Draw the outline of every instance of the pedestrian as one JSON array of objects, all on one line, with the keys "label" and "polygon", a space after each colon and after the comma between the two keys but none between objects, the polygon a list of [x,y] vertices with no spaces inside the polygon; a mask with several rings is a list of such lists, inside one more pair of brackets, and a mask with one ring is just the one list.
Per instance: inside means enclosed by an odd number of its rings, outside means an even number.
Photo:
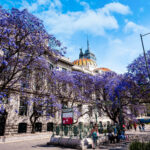
[{"label": "pedestrian", "polygon": [[132,129],[132,124],[130,122],[130,126],[129,124],[131,131]]},{"label": "pedestrian", "polygon": [[129,131],[130,127],[129,122],[127,125],[127,128]]},{"label": "pedestrian", "polygon": [[125,125],[124,123],[122,127],[125,129],[126,126]]},{"label": "pedestrian", "polygon": [[141,133],[141,128],[142,130],[140,123],[139,125],[139,130]]},{"label": "pedestrian", "polygon": [[117,135],[117,129],[115,124],[114,129],[114,135]]},{"label": "pedestrian", "polygon": [[142,123],[142,130],[145,131],[145,125],[146,124]]},{"label": "pedestrian", "polygon": [[109,132],[108,134],[108,138],[110,142],[111,143],[115,143],[115,136],[111,133],[113,132]]},{"label": "pedestrian", "polygon": [[137,125],[138,124],[134,123],[133,126],[136,132]]},{"label": "pedestrian", "polygon": [[125,135],[125,127],[126,127],[124,123],[122,127],[123,128],[123,132]]},{"label": "pedestrian", "polygon": [[119,128],[117,131],[117,143],[119,143],[121,138],[121,130]]},{"label": "pedestrian", "polygon": [[98,134],[98,130],[97,125],[96,123],[93,127],[92,131],[91,129],[91,134],[93,142],[92,148],[95,149],[97,145]]}]

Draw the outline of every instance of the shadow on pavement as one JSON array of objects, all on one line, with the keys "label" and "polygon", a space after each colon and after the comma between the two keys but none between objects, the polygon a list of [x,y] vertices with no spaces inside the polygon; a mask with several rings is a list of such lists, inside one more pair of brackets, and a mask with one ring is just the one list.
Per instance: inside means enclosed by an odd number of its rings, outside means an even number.
[{"label": "shadow on pavement", "polygon": [[40,145],[31,146],[34,148],[44,147],[42,148],[46,147],[45,148],[51,147],[49,148],[55,148],[53,147],[58,148],[60,148],[65,149],[63,148],[67,149],[70,149],[75,150],[75,149],[68,147],[70,148],[66,147],[64,147],[60,146],[62,147],[58,146],[51,145],[43,144],[38,144]]},{"label": "shadow on pavement", "polygon": [[112,150],[128,150],[128,144],[130,143],[126,142],[122,142],[124,143],[118,143],[106,145],[103,145],[99,146],[99,150],[100,149],[104,150],[103,149],[107,150],[105,149]]}]

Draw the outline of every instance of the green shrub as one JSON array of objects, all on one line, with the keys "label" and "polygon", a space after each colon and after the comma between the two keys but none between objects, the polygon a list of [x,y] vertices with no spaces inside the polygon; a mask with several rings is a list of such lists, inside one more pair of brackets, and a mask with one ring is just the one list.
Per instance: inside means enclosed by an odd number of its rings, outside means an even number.
[{"label": "green shrub", "polygon": [[107,134],[105,133],[108,133],[107,129],[105,129],[104,128],[103,133]]},{"label": "green shrub", "polygon": [[146,143],[142,143],[138,141],[134,141],[136,142],[132,142],[129,147],[129,150],[150,150],[150,142]]},{"label": "green shrub", "polygon": [[144,150],[150,150],[150,140],[147,144],[146,142],[146,149]]}]

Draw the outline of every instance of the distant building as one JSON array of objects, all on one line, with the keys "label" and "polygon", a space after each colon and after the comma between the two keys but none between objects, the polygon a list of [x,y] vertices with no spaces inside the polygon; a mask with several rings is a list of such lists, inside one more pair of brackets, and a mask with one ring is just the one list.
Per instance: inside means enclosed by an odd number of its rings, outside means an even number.
[{"label": "distant building", "polygon": [[95,74],[104,72],[108,71],[112,71],[110,69],[102,67],[103,68],[99,68],[97,65],[96,60],[96,56],[91,52],[89,44],[89,42],[87,39],[87,49],[85,50],[85,54],[81,48],[80,50],[79,57],[80,58],[74,61],[73,62],[73,68],[75,71],[77,67],[78,70],[80,70],[86,73],[90,73],[94,75]]}]

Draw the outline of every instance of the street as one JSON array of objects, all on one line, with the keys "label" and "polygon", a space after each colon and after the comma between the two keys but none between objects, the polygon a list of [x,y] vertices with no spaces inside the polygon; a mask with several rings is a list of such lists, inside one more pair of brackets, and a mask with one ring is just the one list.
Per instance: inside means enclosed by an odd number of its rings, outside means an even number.
[{"label": "street", "polygon": [[53,147],[47,146],[47,142],[49,142],[49,139],[44,139],[42,140],[34,140],[21,142],[13,143],[0,144],[0,150],[62,150],[60,149],[69,150],[74,150],[72,149],[67,148]]},{"label": "street", "polygon": [[[47,146],[47,141],[48,143],[50,139],[48,138],[43,138],[45,139],[28,140],[21,142],[15,142],[1,143],[0,146],[0,150],[62,150],[60,149],[69,150],[75,150],[70,148],[57,147],[51,146]],[[109,150],[125,150],[129,149],[127,148],[130,141],[126,141],[122,142],[113,144],[101,145],[100,146],[99,148],[96,149]],[[148,125],[146,126],[146,130],[145,132],[141,132],[138,130],[135,132],[134,130],[126,131],[126,134],[138,136],[142,138],[144,141],[144,137],[146,137],[146,140],[150,141],[150,126]]]},{"label": "street", "polygon": [[[63,150],[61,149],[66,150],[73,150],[75,149],[67,148],[59,147],[47,146],[47,141],[48,143],[49,139],[44,139],[42,140],[34,140],[21,142],[13,143],[0,144],[0,150]],[[112,150],[127,150],[123,148],[126,148],[127,145],[123,143],[120,143],[116,145],[112,144],[108,146],[100,146],[99,150],[100,149],[105,150],[111,149]]]}]

